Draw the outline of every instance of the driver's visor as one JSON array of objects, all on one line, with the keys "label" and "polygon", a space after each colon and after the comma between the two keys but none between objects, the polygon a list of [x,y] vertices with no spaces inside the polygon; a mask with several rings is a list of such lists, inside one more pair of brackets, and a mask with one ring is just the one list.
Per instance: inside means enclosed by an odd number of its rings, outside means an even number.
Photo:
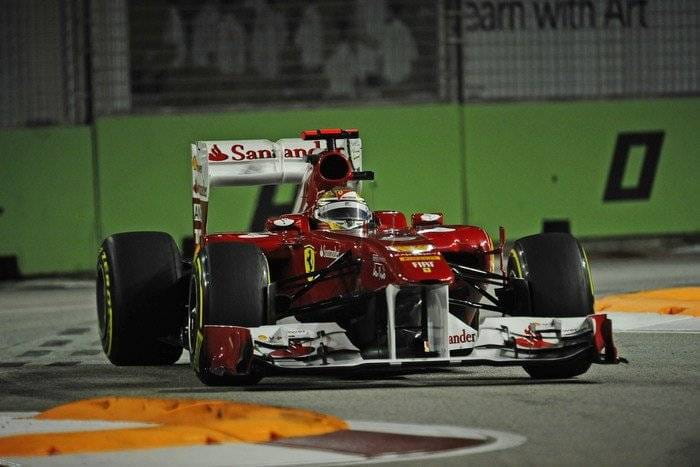
[{"label": "driver's visor", "polygon": [[335,202],[319,208],[318,213],[320,218],[329,220],[338,221],[356,220],[359,221],[367,221],[371,219],[371,213],[368,207],[361,203],[346,201]]}]

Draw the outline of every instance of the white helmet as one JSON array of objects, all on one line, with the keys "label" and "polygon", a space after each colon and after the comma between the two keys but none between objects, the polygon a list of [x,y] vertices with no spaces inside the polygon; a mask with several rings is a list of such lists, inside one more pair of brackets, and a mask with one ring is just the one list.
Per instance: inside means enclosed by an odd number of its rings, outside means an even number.
[{"label": "white helmet", "polygon": [[372,217],[372,212],[362,198],[354,191],[344,188],[335,188],[325,192],[319,199],[316,208],[313,213],[313,218],[321,223],[326,224],[330,230],[348,230],[360,228],[367,224]]}]

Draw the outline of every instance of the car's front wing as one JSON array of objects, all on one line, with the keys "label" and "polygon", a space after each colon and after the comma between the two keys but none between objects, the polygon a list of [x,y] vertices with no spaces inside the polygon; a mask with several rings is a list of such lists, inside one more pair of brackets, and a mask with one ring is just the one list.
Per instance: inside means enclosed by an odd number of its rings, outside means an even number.
[{"label": "car's front wing", "polygon": [[281,324],[250,328],[230,326],[204,326],[204,349],[209,372],[222,376],[248,373],[254,364],[274,368],[299,370],[308,369],[329,369],[408,365],[417,366],[484,365],[546,365],[578,358],[584,355],[595,363],[617,363],[621,362],[613,342],[611,322],[604,313],[577,318],[554,318],[500,317],[487,318],[482,322],[477,336],[471,344],[466,324],[462,332],[449,337],[448,352],[426,352],[425,356],[401,358],[393,351],[393,358],[363,358],[359,349],[352,344],[341,327],[334,323],[305,323]]}]

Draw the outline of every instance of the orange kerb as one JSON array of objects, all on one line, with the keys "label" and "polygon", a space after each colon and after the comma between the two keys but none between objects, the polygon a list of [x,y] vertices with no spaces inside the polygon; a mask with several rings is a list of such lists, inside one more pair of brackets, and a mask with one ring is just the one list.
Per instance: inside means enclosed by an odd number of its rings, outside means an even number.
[{"label": "orange kerb", "polygon": [[604,297],[596,301],[595,308],[596,312],[646,312],[675,315],[700,316],[700,287],[687,287],[683,288],[660,289]]},{"label": "orange kerb", "polygon": [[210,400],[128,398],[111,397],[78,401],[53,408],[34,416],[40,420],[87,420],[135,422],[155,424],[151,427],[56,433],[43,433],[16,435],[0,437],[0,455],[11,456],[34,456],[171,447],[239,442],[266,442],[287,437],[319,435],[347,429],[347,423],[335,417],[306,410]]}]

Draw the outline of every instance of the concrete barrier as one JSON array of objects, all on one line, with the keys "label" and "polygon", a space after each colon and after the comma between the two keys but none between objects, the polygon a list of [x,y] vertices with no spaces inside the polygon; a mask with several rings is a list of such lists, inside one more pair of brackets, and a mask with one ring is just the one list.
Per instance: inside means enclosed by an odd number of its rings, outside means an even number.
[{"label": "concrete barrier", "polygon": [[86,127],[58,127],[54,128],[5,130],[0,131],[0,141],[2,168],[2,182],[0,186],[0,256],[17,256],[19,268],[22,274],[30,274],[87,270],[94,268],[96,251],[95,224],[93,196],[93,175],[90,130]]}]

